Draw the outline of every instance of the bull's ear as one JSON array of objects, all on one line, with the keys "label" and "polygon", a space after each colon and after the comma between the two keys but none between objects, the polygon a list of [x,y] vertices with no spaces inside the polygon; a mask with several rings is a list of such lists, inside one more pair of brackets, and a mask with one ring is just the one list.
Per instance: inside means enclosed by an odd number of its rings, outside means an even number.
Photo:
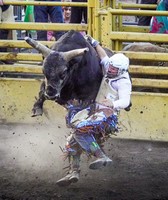
[{"label": "bull's ear", "polygon": [[44,57],[46,57],[53,51],[44,45],[36,41],[31,38],[27,37],[25,37],[25,41],[31,46],[43,54]]},{"label": "bull's ear", "polygon": [[73,58],[77,56],[82,55],[86,52],[89,51],[89,48],[83,48],[81,49],[77,49],[66,52],[62,52],[64,58],[67,62],[71,60]]}]

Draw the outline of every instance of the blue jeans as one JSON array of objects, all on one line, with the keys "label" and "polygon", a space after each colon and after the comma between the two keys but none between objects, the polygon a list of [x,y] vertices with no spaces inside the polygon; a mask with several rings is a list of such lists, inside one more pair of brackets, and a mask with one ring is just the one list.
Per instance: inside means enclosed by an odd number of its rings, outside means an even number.
[{"label": "blue jeans", "polygon": [[[60,6],[34,6],[34,8],[35,22],[46,23],[50,20],[53,23],[63,23],[63,18],[62,7]],[[47,39],[47,31],[44,31],[40,30],[42,31],[37,31],[37,40],[42,40],[46,41]],[[58,32],[54,32],[54,37],[55,37],[57,41],[61,35],[62,36],[64,32],[56,31]],[[62,1],[60,0],[49,0],[55,2]]]}]

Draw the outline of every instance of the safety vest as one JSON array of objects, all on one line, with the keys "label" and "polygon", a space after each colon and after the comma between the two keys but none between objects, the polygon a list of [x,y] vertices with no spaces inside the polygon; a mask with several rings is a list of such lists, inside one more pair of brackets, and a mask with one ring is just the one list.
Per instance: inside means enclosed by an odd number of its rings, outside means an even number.
[{"label": "safety vest", "polygon": [[112,101],[110,102],[113,102],[119,99],[118,93],[117,91],[113,89],[111,85],[113,81],[117,80],[119,78],[112,79],[108,79],[110,78],[103,77],[98,93],[96,99],[96,103],[97,103],[101,104],[103,100],[108,99]]}]

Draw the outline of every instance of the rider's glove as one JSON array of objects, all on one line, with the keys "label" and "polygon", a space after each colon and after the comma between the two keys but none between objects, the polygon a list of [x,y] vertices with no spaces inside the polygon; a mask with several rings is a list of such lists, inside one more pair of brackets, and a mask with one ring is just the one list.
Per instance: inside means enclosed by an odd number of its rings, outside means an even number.
[{"label": "rider's glove", "polygon": [[99,42],[93,38],[89,35],[86,35],[85,38],[92,46],[93,47],[95,48],[98,44],[99,46]]}]

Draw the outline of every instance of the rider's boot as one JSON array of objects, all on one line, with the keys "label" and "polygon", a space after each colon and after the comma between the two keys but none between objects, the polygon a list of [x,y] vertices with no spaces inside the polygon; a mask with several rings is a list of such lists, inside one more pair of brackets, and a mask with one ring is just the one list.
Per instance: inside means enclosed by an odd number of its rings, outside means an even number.
[{"label": "rider's boot", "polygon": [[65,187],[63,186],[68,186],[72,183],[76,183],[79,179],[80,168],[79,165],[80,159],[80,155],[74,155],[76,156],[72,156],[72,165],[71,169],[66,176],[60,179],[56,182],[58,186]]},{"label": "rider's boot", "polygon": [[104,166],[110,165],[112,162],[112,160],[105,155],[101,149],[97,142],[92,134],[76,134],[75,137],[76,140],[84,150],[92,155],[93,155],[97,158],[94,162],[90,163],[89,168],[95,170],[95,169],[99,169],[103,167]]},{"label": "rider's boot", "polygon": [[97,143],[94,142],[94,148],[91,148],[92,153],[97,159],[94,161],[90,163],[89,168],[93,170],[99,169],[105,166],[110,166],[108,165],[112,164],[112,160],[108,157],[106,156]]}]

